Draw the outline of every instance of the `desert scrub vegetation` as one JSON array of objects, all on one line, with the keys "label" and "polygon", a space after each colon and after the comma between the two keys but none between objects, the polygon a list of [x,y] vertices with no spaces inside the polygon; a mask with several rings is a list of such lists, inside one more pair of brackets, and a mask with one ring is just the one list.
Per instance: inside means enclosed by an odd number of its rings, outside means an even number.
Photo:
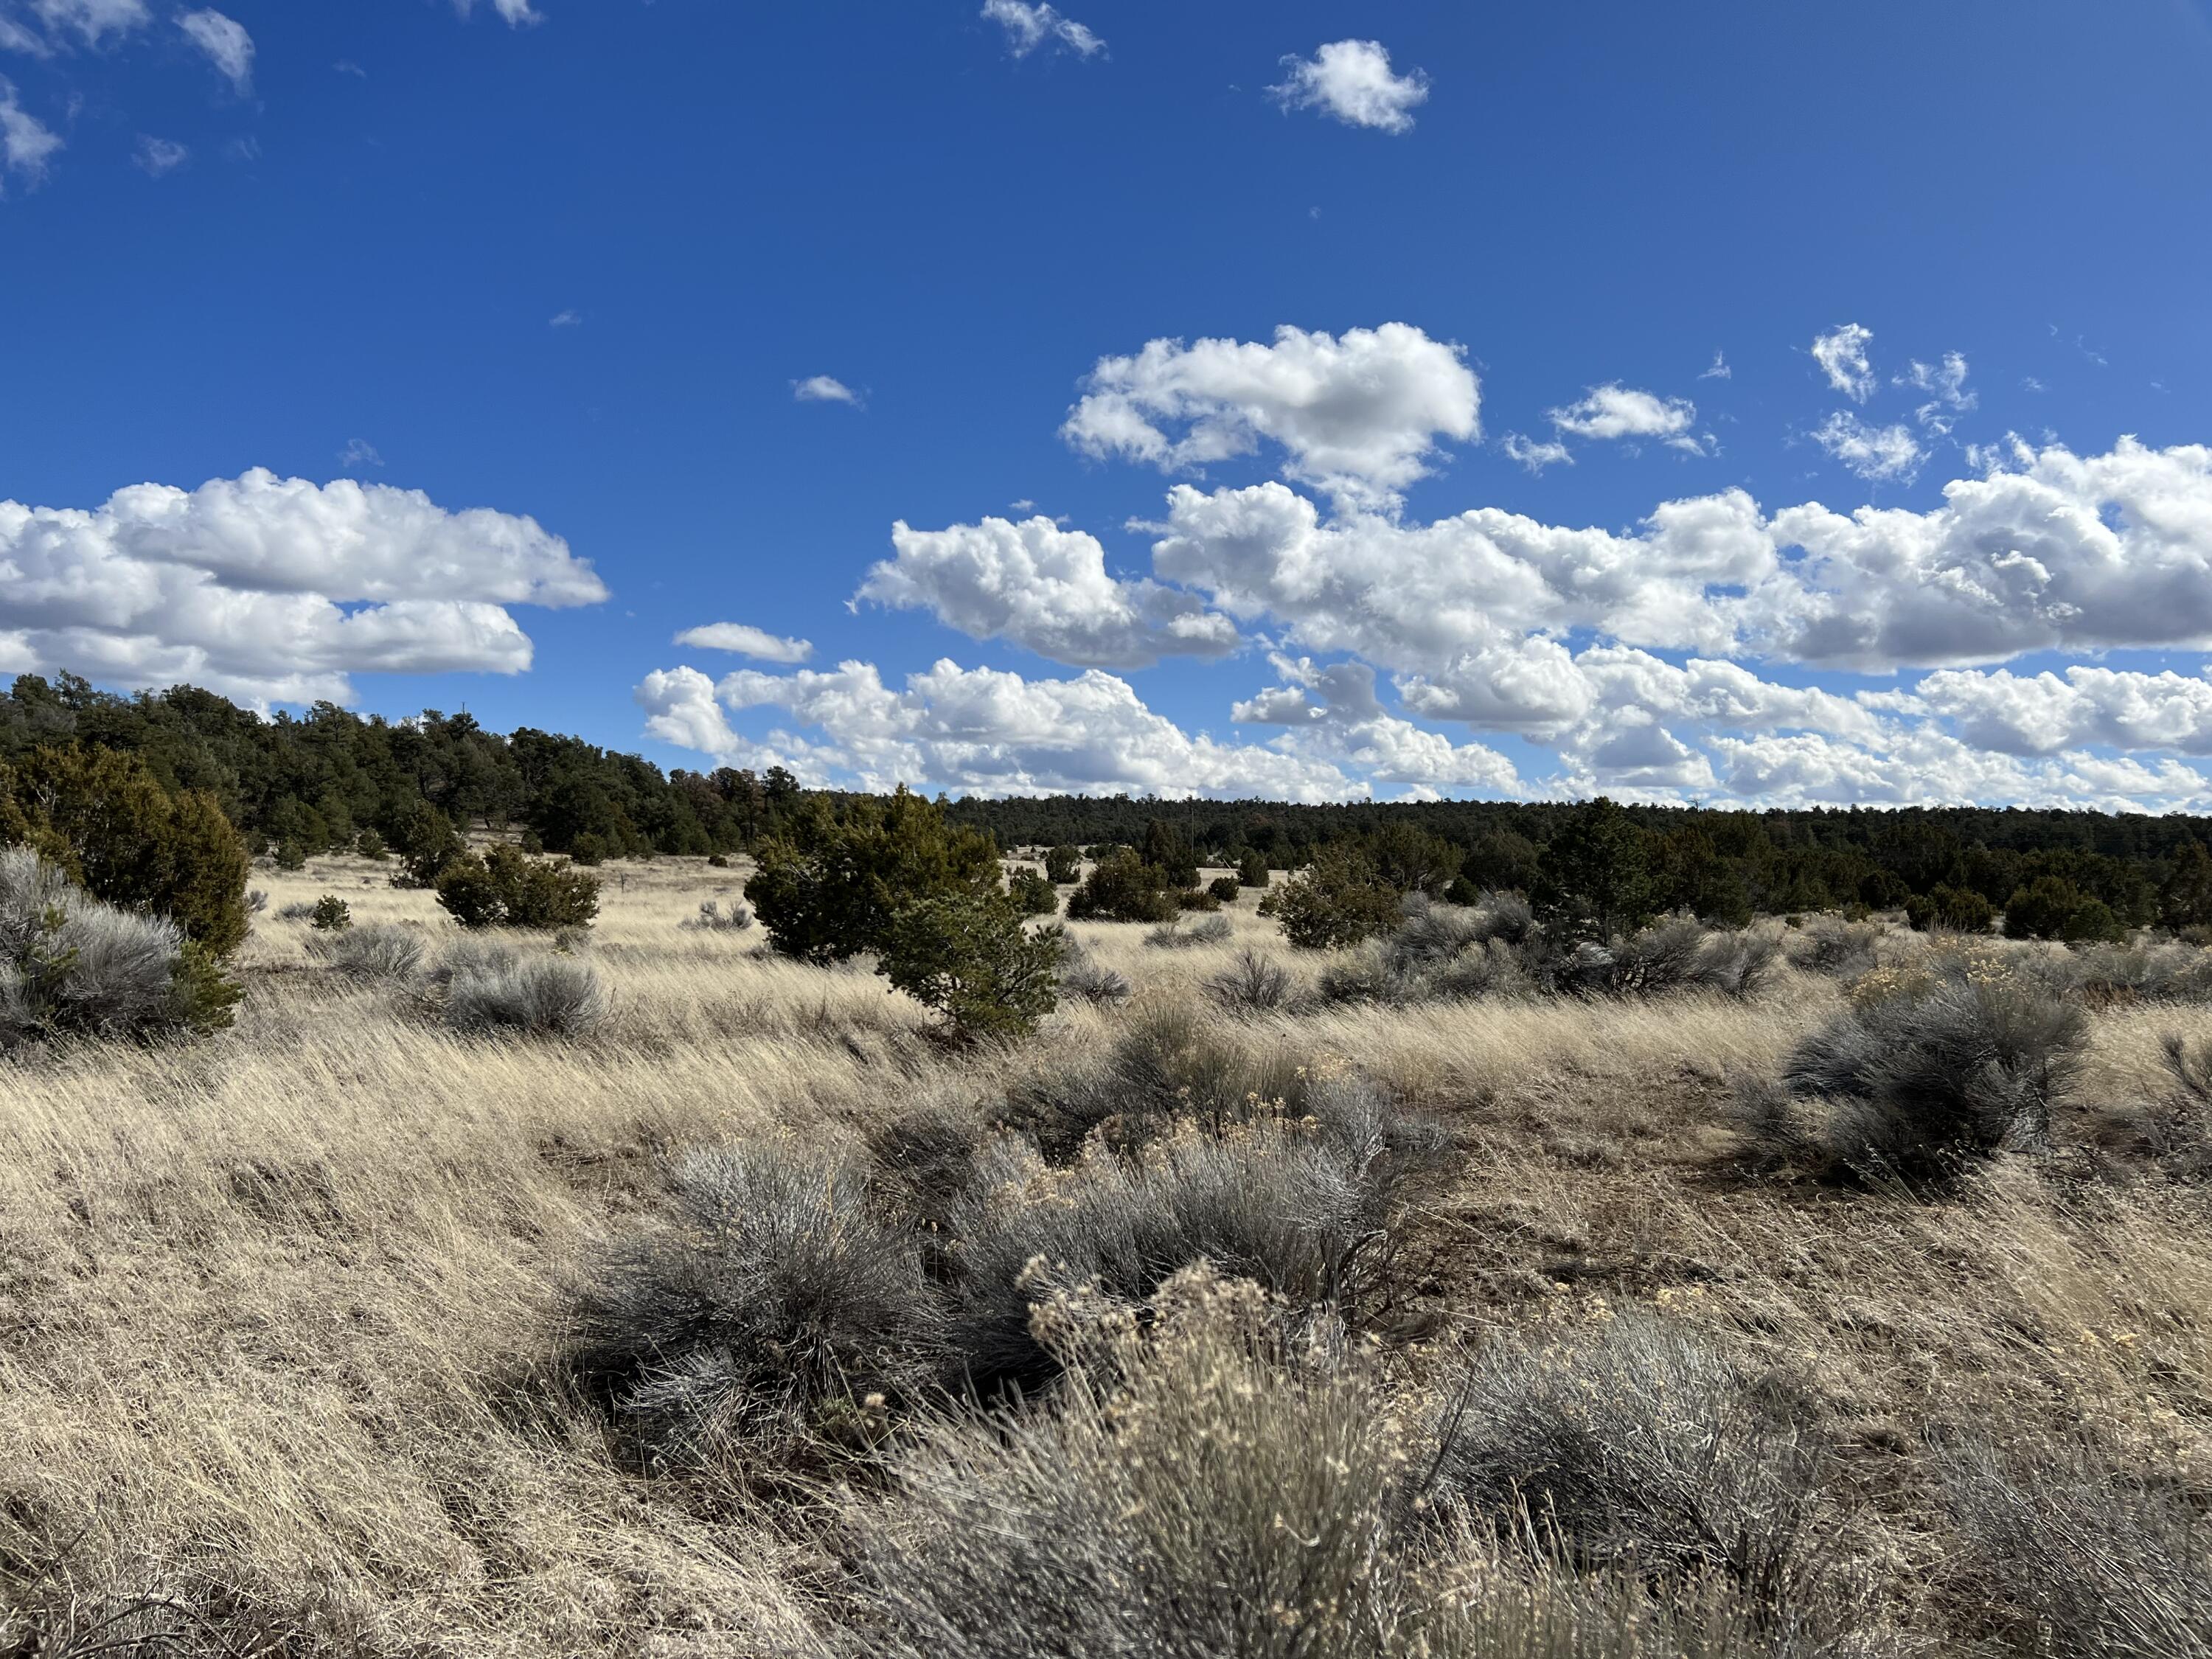
[{"label": "desert scrub vegetation", "polygon": [[512,846],[498,844],[487,848],[481,857],[467,854],[447,860],[434,883],[438,902],[460,927],[471,929],[504,927],[554,932],[589,927],[599,908],[599,884],[597,878],[547,860],[531,858]]},{"label": "desert scrub vegetation", "polygon": [[[1799,1180],[1747,1164],[1733,1124],[1734,1079],[1782,1076],[1799,1047],[1959,951],[1890,922],[1877,977],[1779,960],[1753,995],[1554,994],[1519,966],[1541,922],[1509,897],[1410,912],[1358,951],[1297,951],[1244,902],[1215,950],[1151,950],[1140,926],[1073,921],[1070,946],[1128,994],[1094,1002],[1068,985],[1030,1039],[955,1045],[864,961],[821,968],[735,934],[674,925],[751,872],[673,856],[608,875],[587,961],[618,1012],[590,1042],[458,1040],[434,1015],[452,986],[544,951],[544,935],[465,931],[386,866],[321,852],[262,876],[271,908],[341,893],[355,917],[342,936],[263,923],[240,950],[238,1024],[194,1044],[53,1042],[11,1055],[0,1098],[0,1651],[59,1652],[96,1626],[206,1653],[560,1655],[1181,1652],[1878,1659],[2192,1653],[2212,1407],[2212,1235],[2186,1152],[2204,1033],[2188,996],[2118,993],[2074,969],[2122,946],[1985,939],[1972,948],[2087,1023],[2036,1150],[2008,1139],[1966,1181]],[[1523,974],[1512,993],[1330,1003],[1316,988],[1334,967],[1389,951],[1415,978],[1480,951]],[[406,978],[350,977],[319,954],[395,927],[424,946]],[[1213,988],[1249,951],[1290,994],[1262,1017]],[[1527,859],[1512,846],[1481,852],[1452,890],[1472,898]]]},{"label": "desert scrub vegetation", "polygon": [[522,954],[497,949],[465,956],[450,956],[443,967],[442,1018],[456,1031],[575,1037],[591,1035],[603,1024],[610,1010],[607,994],[598,971],[592,964],[560,953]]},{"label": "desert scrub vegetation", "polygon": [[172,921],[126,913],[90,896],[57,866],[27,847],[0,848],[0,1048],[54,1037],[143,1037],[175,1030],[210,1030],[228,1024],[238,992],[216,969],[207,953]]},{"label": "desert scrub vegetation", "polygon": [[1874,971],[1854,983],[1849,1009],[1797,1046],[1777,1080],[1752,1083],[1743,1092],[1741,1119],[1747,1136],[1760,1151],[1823,1173],[1943,1182],[2005,1147],[2048,1145],[2052,1104],[2077,1068],[2089,1031],[2087,1014],[2001,957],[1986,953],[1945,952],[1905,969]]}]

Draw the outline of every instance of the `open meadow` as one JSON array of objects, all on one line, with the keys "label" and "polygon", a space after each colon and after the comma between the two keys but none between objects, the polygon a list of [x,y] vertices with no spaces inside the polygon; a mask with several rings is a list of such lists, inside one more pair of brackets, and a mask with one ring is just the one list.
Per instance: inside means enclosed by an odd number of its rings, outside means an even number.
[{"label": "open meadow", "polygon": [[[1028,1041],[957,1046],[862,961],[824,969],[769,956],[762,931],[683,925],[739,895],[747,872],[676,857],[603,868],[599,920],[571,950],[600,977],[605,1018],[574,1036],[465,1033],[440,1020],[431,965],[461,937],[427,891],[393,890],[385,866],[333,856],[288,873],[263,868],[235,1025],[199,1042],[61,1046],[7,1061],[0,1097],[0,1653],[454,1655],[2212,1653],[2204,1510],[2212,1473],[2212,1262],[2203,1110],[2164,1040],[2212,1036],[2201,1001],[2076,989],[2088,1022],[2072,1066],[2051,1068],[2049,1133],[1942,1182],[1871,1177],[1772,1155],[1743,1103],[1849,1010],[1855,978],[1912,970],[1937,945],[1893,925],[1843,972],[1794,937],[1756,981],[1727,989],[1324,1000],[1315,992],[1341,952],[1292,951],[1245,891],[1213,943],[1151,944],[1142,924],[1071,923],[1093,975],[1125,978],[1128,997],[1064,1000]],[[351,975],[313,953],[298,908],[327,893],[427,944],[411,972]],[[1220,990],[1250,948],[1290,977],[1241,1004]],[[1980,972],[2012,973],[2065,948],[1984,941]]]}]

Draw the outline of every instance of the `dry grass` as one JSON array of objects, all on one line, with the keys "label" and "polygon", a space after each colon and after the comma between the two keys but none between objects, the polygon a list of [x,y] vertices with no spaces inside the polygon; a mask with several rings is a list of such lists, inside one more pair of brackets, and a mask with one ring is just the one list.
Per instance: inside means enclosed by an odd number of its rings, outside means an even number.
[{"label": "dry grass", "polygon": [[1395,1389],[1443,1389],[1462,1351],[1570,1339],[1623,1310],[1676,1322],[1746,1374],[1792,1375],[1823,1455],[1824,1584],[1864,1631],[1899,1631],[1938,1651],[1986,1640],[2029,1650],[2051,1611],[2004,1600],[2022,1568],[1988,1559],[2007,1528],[1963,1524],[1954,1447],[1996,1443],[1975,1468],[2074,1468],[2089,1433],[2124,1490],[2159,1492],[2166,1549],[2212,1499],[2212,1212],[2203,1188],[2082,1150],[2100,1111],[2170,1091],[2162,1039],[2205,1036],[2205,1014],[2178,1006],[2103,1007],[2045,1154],[2008,1154],[1940,1200],[1757,1175],[1727,1121],[1738,1078],[1769,1074],[1844,1006],[1836,978],[1790,969],[1746,1000],[1692,992],[1638,1003],[1504,1000],[1227,1013],[1206,990],[1255,948],[1310,993],[1328,959],[1286,951],[1248,893],[1225,908],[1227,940],[1161,951],[1139,926],[1075,925],[1088,956],[1136,988],[1131,1006],[1065,1004],[1027,1052],[955,1052],[929,1040],[926,1014],[866,970],[807,969],[762,956],[762,934],[683,927],[704,900],[738,898],[743,873],[678,860],[606,869],[602,916],[585,949],[611,1004],[595,1034],[561,1042],[483,1039],[446,1029],[419,986],[349,977],[316,961],[282,906],[337,892],[364,925],[419,927],[434,960],[453,934],[428,895],[386,886],[387,867],[336,860],[254,878],[271,896],[244,955],[248,989],[235,1029],[195,1045],[58,1051],[0,1073],[0,1652],[62,1650],[69,1630],[179,1631],[143,1650],[404,1656],[818,1653],[849,1571],[803,1504],[681,1474],[645,1475],[605,1413],[556,1365],[578,1274],[672,1212],[670,1171],[685,1152],[793,1137],[854,1158],[917,1108],[981,1114],[1039,1064],[1104,1051],[1153,1010],[1172,1006],[1270,1064],[1358,1073],[1451,1130],[1449,1158],[1413,1182],[1391,1262],[1398,1289],[1372,1321]]}]

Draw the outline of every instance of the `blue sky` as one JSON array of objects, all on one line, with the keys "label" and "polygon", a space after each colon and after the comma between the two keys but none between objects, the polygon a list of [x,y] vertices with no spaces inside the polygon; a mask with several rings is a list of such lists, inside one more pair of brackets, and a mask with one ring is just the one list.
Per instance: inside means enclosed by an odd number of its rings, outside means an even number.
[{"label": "blue sky", "polygon": [[1589,793],[1712,801],[2017,800],[2205,811],[2212,729],[2212,15],[2193,0],[1649,7],[921,0],[769,9],[687,0],[0,1],[0,289],[10,394],[0,402],[0,672],[71,668],[118,688],[192,680],[266,706],[323,696],[394,714],[430,705],[580,734],[675,765],[787,763],[812,779],[964,788],[1364,796]]}]

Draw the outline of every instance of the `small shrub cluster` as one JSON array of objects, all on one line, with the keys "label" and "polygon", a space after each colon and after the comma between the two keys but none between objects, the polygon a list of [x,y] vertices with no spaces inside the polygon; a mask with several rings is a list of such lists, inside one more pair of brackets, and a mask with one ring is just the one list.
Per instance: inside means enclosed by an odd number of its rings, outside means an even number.
[{"label": "small shrub cluster", "polygon": [[710,899],[702,902],[694,915],[684,920],[679,926],[687,930],[721,933],[738,933],[750,930],[755,922],[751,910],[741,902],[732,901],[725,905],[721,901]]},{"label": "small shrub cluster", "polygon": [[1051,847],[1045,854],[1044,862],[1046,878],[1057,884],[1069,884],[1079,881],[1081,874],[1081,854],[1079,848],[1065,843]]},{"label": "small shrub cluster", "polygon": [[1133,992],[1127,976],[1095,961],[1071,940],[1063,951],[1059,978],[1059,991],[1061,997],[1103,1006],[1127,1002]]},{"label": "small shrub cluster", "polygon": [[1923,932],[1946,932],[1974,934],[1988,933],[1995,920],[1995,908],[1986,897],[1972,890],[1938,884],[1928,895],[1914,895],[1905,902],[1907,919],[1911,927]]},{"label": "small shrub cluster", "polygon": [[1521,994],[1642,997],[1698,988],[1735,997],[1749,996],[1768,980],[1781,954],[1778,941],[1765,931],[1711,931],[1690,917],[1674,917],[1610,944],[1574,939],[1571,933],[1535,920],[1526,900],[1510,893],[1485,896],[1479,908],[1436,904],[1418,893],[1402,902],[1398,925],[1386,938],[1330,966],[1322,977],[1321,995],[1328,1001],[1369,1001],[1401,1005]]},{"label": "small shrub cluster", "polygon": [[1304,871],[1270,890],[1260,906],[1261,913],[1278,919],[1289,942],[1298,948],[1330,949],[1355,944],[1395,927],[1399,918],[1401,890],[1392,884],[1366,853],[1352,842],[1340,842],[1322,847]]},{"label": "small shrub cluster", "polygon": [[408,981],[415,976],[425,955],[424,938],[418,929],[398,925],[378,924],[315,933],[307,943],[311,955],[343,976],[362,980]]},{"label": "small shrub cluster", "polygon": [[347,902],[332,895],[325,894],[310,908],[307,919],[312,928],[319,933],[337,933],[352,927],[350,908]]},{"label": "small shrub cluster", "polygon": [[878,969],[896,988],[942,1017],[949,1031],[958,1039],[1025,1036],[1054,1005],[1064,940],[1057,926],[1030,931],[1016,900],[999,892],[986,890],[948,894],[912,901],[896,911],[884,940]]},{"label": "small shrub cluster", "polygon": [[1008,876],[1007,887],[1009,896],[1023,915],[1050,915],[1058,914],[1060,902],[1056,886],[1048,876],[1025,866],[1012,871]]},{"label": "small shrub cluster", "polygon": [[606,994],[596,970],[588,963],[557,953],[520,957],[508,951],[492,950],[450,955],[440,975],[444,983],[443,1018],[449,1026],[464,1032],[575,1036],[587,1036],[603,1023],[609,1011]]},{"label": "small shrub cluster", "polygon": [[1877,944],[1884,931],[1879,924],[1823,916],[1809,919],[1801,929],[1790,930],[1785,950],[1789,961],[1801,970],[1838,979],[1853,979],[1875,969],[1878,964]]},{"label": "small shrub cluster", "polygon": [[1878,970],[1857,981],[1850,1011],[1799,1045],[1778,1080],[1747,1085],[1740,1101],[1740,1121],[1754,1146],[1776,1158],[1807,1164],[1815,1172],[1940,1182],[2007,1146],[2039,1145],[2047,1135],[2052,1103],[2072,1075],[2087,1042],[2088,1020],[2082,1011],[2035,981],[1986,956],[1945,955],[1911,972]]},{"label": "small shrub cluster", "polygon": [[545,931],[587,927],[598,913],[599,880],[549,860],[532,859],[511,846],[491,846],[481,858],[471,854],[450,860],[434,882],[438,902],[465,929],[500,927]]},{"label": "small shrub cluster", "polygon": [[1213,914],[1188,925],[1172,923],[1154,928],[1146,933],[1145,940],[1146,945],[1174,949],[1224,943],[1232,936],[1233,927],[1228,918]]},{"label": "small shrub cluster", "polygon": [[811,1157],[786,1146],[737,1149],[690,1158],[677,1170],[678,1224],[617,1251],[580,1293],[575,1359],[600,1386],[628,1431],[663,1455],[696,1457],[717,1446],[738,1451],[763,1431],[776,1443],[933,1392],[977,1399],[1049,1382],[1060,1363],[1039,1327],[1039,1311],[1080,1292],[1142,1305],[1178,1272],[1202,1261],[1263,1285],[1304,1319],[1370,1304],[1389,1264],[1387,1232],[1396,1182],[1435,1144],[1401,1122],[1372,1090],[1339,1079],[1306,1091],[1306,1114],[1248,1099],[1233,1116],[1162,1115],[1143,1133],[1052,1143],[942,1110],[917,1113],[878,1135],[866,1167],[848,1153]]},{"label": "small shrub cluster", "polygon": [[1952,1571],[1978,1593],[1973,1600],[1996,1611],[2001,1632],[2025,1652],[2197,1659],[2212,1656],[2212,1522],[2174,1480],[2148,1480],[2128,1469],[2112,1448],[2086,1432],[2071,1443],[2045,1439],[2008,1449],[1978,1439],[1955,1441],[1937,1449],[1948,1505],[1970,1552]]},{"label": "small shrub cluster", "polygon": [[1097,862],[1068,901],[1066,915],[1073,921],[1171,922],[1179,912],[1178,890],[1165,870],[1147,863],[1133,849],[1115,849]]},{"label": "small shrub cluster", "polygon": [[[1018,1659],[1073,1653],[1262,1659],[1775,1659],[1831,1651],[1785,1594],[1808,1575],[1812,1552],[1798,1542],[1816,1507],[1802,1481],[1814,1463],[1785,1426],[1741,1427],[1761,1408],[1730,1368],[1664,1332],[1642,1337],[1660,1364],[1641,1368],[1621,1340],[1571,1343],[1538,1376],[1507,1360],[1470,1370],[1450,1410],[1413,1414],[1366,1354],[1285,1325],[1280,1302],[1207,1271],[1186,1271],[1161,1287],[1146,1319],[1109,1295],[1063,1296],[1041,1312],[1040,1325],[1066,1367],[1054,1395],[988,1419],[939,1413],[890,1464],[889,1498],[848,1498],[836,1524],[854,1542],[855,1582],[841,1612],[860,1650],[916,1659]],[[1680,1552],[1655,1561],[1616,1553],[1624,1522],[1655,1518]],[[1729,1583],[1729,1559],[1742,1542],[1765,1576],[1755,1584]],[[1571,1413],[1556,1425],[1529,1415],[1539,1400]],[[1508,1466],[1525,1455],[1536,1492],[1516,1486]],[[1772,1449],[1789,1460],[1771,1474],[1750,1461]]]},{"label": "small shrub cluster", "polygon": [[2180,1033],[2169,1032],[2162,1038],[2161,1053],[2169,1083],[2165,1092],[2154,1097],[2104,1105],[2092,1115],[2092,1139],[2105,1150],[2159,1170],[2171,1178],[2191,1182],[2212,1182],[2212,1042],[2190,1043]]},{"label": "small shrub cluster", "polygon": [[101,903],[143,916],[167,920],[213,959],[228,958],[245,939],[248,925],[245,887],[250,864],[246,847],[212,796],[199,791],[170,791],[138,757],[114,750],[39,747],[0,767],[0,846],[28,845]]},{"label": "small shrub cluster", "polygon": [[1247,947],[1231,968],[1206,982],[1206,993],[1218,1005],[1233,1012],[1249,1014],[1283,1012],[1295,1006],[1297,1000],[1291,978],[1287,970],[1259,952]]},{"label": "small shrub cluster", "polygon": [[1206,884],[1206,890],[1210,897],[1218,904],[1232,903],[1236,901],[1243,889],[1243,884],[1237,876],[1221,876],[1214,878]]},{"label": "small shrub cluster", "polygon": [[239,992],[217,970],[210,954],[173,922],[133,914],[102,902],[84,891],[58,866],[27,846],[0,848],[0,1048],[58,1036],[143,1037],[176,1030],[208,1030],[228,1024]]},{"label": "small shrub cluster", "polygon": [[953,824],[937,805],[901,787],[889,797],[805,798],[787,818],[781,832],[762,845],[757,872],[747,881],[746,892],[776,951],[823,966],[882,948],[896,914],[903,905],[921,900],[1000,888],[1000,864],[989,835]]}]

